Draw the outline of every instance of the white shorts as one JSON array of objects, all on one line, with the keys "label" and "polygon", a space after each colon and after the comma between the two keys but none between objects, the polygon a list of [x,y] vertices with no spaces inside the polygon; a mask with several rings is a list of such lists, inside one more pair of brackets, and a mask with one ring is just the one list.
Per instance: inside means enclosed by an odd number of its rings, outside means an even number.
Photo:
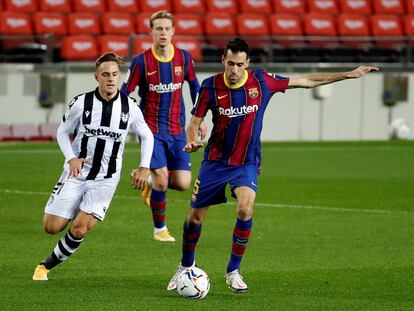
[{"label": "white shorts", "polygon": [[74,219],[80,210],[95,217],[98,220],[103,221],[118,184],[120,178],[113,178],[98,180],[82,180],[74,178],[68,179],[67,177],[68,173],[64,171],[59,180],[54,188],[45,208],[45,213],[54,215],[69,219]]}]

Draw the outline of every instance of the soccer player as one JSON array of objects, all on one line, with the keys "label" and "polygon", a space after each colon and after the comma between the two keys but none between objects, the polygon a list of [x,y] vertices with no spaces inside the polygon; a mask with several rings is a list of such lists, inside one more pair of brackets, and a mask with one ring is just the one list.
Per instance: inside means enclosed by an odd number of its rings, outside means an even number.
[{"label": "soccer player", "polygon": [[[141,99],[140,104],[144,117],[154,136],[154,150],[150,166],[151,172],[152,186],[147,186],[142,193],[145,204],[151,207],[154,229],[153,238],[158,241],[175,242],[174,238],[170,233],[166,225],[166,193],[168,188],[183,191],[189,189],[191,182],[191,166],[189,154],[182,151],[186,143],[185,132],[185,108],[182,93],[182,88],[185,80],[189,83],[192,100],[194,104],[199,88],[199,83],[196,77],[193,65],[193,61],[189,53],[172,45],[171,41],[174,34],[174,17],[167,11],[158,11],[150,17],[150,32],[153,42],[152,47],[137,56],[132,60],[125,83],[121,86],[121,91],[128,96],[138,86],[138,94]],[[202,140],[206,134],[206,128],[203,122],[200,128]]]},{"label": "soccer player", "polygon": [[203,144],[197,143],[197,130],[208,110],[212,111],[213,130],[204,153],[204,159],[201,164],[198,177],[194,185],[189,211],[183,227],[182,257],[181,262],[167,287],[168,290],[175,290],[177,286],[177,277],[185,268],[195,265],[195,249],[200,236],[203,221],[209,206],[226,202],[225,187],[229,183],[232,195],[237,199],[237,219],[234,228],[230,258],[227,266],[226,283],[234,292],[245,292],[248,288],[239,272],[240,264],[247,246],[252,226],[253,207],[258,186],[258,174],[261,163],[261,146],[260,137],[265,109],[274,93],[284,92],[289,88],[311,88],[347,79],[359,78],[369,72],[379,70],[375,67],[361,66],[353,71],[337,73],[313,74],[290,78],[267,73],[260,69],[247,70],[249,63],[249,48],[246,42],[239,38],[235,38],[226,45],[222,59],[225,71],[204,80],[201,86],[198,100],[192,111],[192,118],[187,129],[187,143],[184,149],[187,152],[194,152],[201,148]]},{"label": "soccer player", "polygon": [[[61,232],[72,219],[72,225],[64,236],[59,240],[50,256],[40,263],[36,268],[32,280],[48,280],[48,271],[66,260],[78,249],[86,234],[98,221],[103,221],[115,191],[120,178],[125,139],[129,129],[135,130],[141,141],[141,162],[133,177],[133,186],[142,190],[150,173],[149,166],[153,148],[153,135],[144,120],[142,113],[135,100],[121,93],[118,88],[120,80],[120,65],[123,59],[111,52],[103,55],[97,59],[96,64],[95,78],[99,86],[93,91],[77,96],[70,102],[68,111],[63,118],[57,132],[57,140],[60,148],[65,157],[64,170],[59,180],[54,188],[45,208],[44,221],[44,228],[47,233],[54,234]],[[76,135],[72,144],[69,137],[75,130]]]}]

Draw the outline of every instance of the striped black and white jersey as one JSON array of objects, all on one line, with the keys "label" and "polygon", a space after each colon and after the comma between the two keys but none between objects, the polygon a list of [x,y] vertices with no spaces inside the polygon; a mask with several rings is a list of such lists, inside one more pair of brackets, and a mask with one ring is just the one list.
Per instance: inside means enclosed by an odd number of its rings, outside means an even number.
[{"label": "striped black and white jersey", "polygon": [[[130,128],[137,134],[141,141],[141,167],[149,167],[153,146],[153,136],[143,117],[142,113],[135,100],[119,92],[114,98],[108,101],[101,97],[98,88],[96,90],[77,96],[70,102],[68,111],[64,116],[57,133],[57,140],[66,160],[64,168],[69,171],[67,161],[75,157],[88,159],[83,167],[80,179],[93,180],[115,177],[119,178],[122,165],[122,159],[126,137]],[[69,135],[75,132],[75,138],[71,144]]]}]

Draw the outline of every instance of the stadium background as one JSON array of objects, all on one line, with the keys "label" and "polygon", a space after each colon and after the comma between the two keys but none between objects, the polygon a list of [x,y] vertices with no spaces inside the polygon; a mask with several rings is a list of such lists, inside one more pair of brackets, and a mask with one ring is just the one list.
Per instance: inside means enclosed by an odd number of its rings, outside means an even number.
[{"label": "stadium background", "polygon": [[[149,210],[143,206],[136,191],[131,188],[128,173],[138,163],[139,149],[134,142],[127,144],[121,181],[105,222],[91,231],[78,253],[66,263],[51,273],[49,282],[35,283],[30,279],[35,266],[55,245],[57,236],[46,235],[42,228],[43,207],[61,171],[63,158],[56,142],[31,143],[37,138],[38,125],[58,123],[71,97],[95,87],[92,59],[99,54],[106,39],[116,48],[126,47],[128,61],[136,49],[135,40],[149,37],[136,29],[134,34],[105,34],[101,28],[101,12],[94,12],[99,21],[99,32],[89,36],[78,47],[91,47],[92,54],[62,55],[61,44],[71,33],[53,36],[53,43],[46,44],[52,37],[46,34],[36,34],[32,2],[41,13],[50,5],[63,4],[62,13],[54,6],[51,10],[66,17],[72,12],[88,10],[75,4],[88,3],[102,9],[116,11],[109,3],[135,4],[137,12],[128,9],[135,22],[142,19],[143,3],[168,4],[167,0],[138,1],[128,0],[103,1],[95,0],[0,0],[0,125],[5,125],[9,135],[20,134],[9,142],[0,143],[0,287],[0,309],[7,310],[225,310],[414,310],[413,228],[414,207],[413,132],[409,141],[389,141],[388,124],[391,118],[404,118],[414,127],[412,39],[408,22],[413,14],[413,0],[374,0],[314,1],[329,9],[335,3],[337,13],[326,13],[338,22],[347,2],[369,10],[355,13],[366,18],[380,14],[392,19],[381,24],[396,25],[400,31],[387,36],[374,34],[369,24],[369,36],[290,34],[271,34],[269,19],[281,9],[281,5],[296,6],[293,10],[303,27],[305,14],[312,8],[311,0],[203,1],[205,13],[194,13],[200,1],[192,0],[172,1],[175,12],[177,3],[196,4],[188,14],[196,14],[204,25],[213,18],[207,13],[212,2],[222,6],[235,3],[229,14],[233,18],[242,14],[242,4],[269,5],[269,11],[259,7],[259,18],[246,24],[256,26],[264,16],[268,34],[243,36],[254,46],[253,62],[269,71],[290,76],[310,72],[328,72],[352,69],[361,63],[378,65],[382,71],[357,80],[344,81],[318,90],[290,90],[273,98],[264,122],[263,140],[276,142],[263,144],[263,168],[255,210],[252,238],[243,263],[243,274],[250,287],[246,296],[235,295],[226,288],[223,276],[228,255],[234,216],[234,201],[212,208],[206,221],[198,251],[198,264],[207,271],[212,281],[211,291],[204,301],[188,301],[165,289],[180,255],[180,244],[162,244],[153,242]],[[221,45],[229,36],[209,36],[203,27],[202,34],[177,34],[187,48],[201,47],[195,66],[200,80],[222,69],[219,60]],[[170,230],[178,237],[188,205],[190,192],[170,192],[168,222]],[[17,4],[32,28],[25,34],[14,34],[3,26],[12,3]],[[197,152],[193,157],[193,170],[197,173],[202,154]],[[33,125],[19,132],[10,132],[10,125]],[[394,107],[384,106],[384,96],[398,104]],[[187,105],[191,106],[186,85],[184,93]],[[15,25],[24,25],[23,20],[12,17]],[[394,81],[393,88],[387,90],[386,80]],[[51,21],[47,25],[56,25],[55,14]],[[384,14],[385,6],[393,11]],[[239,31],[237,19],[233,26]],[[300,41],[297,47],[289,43]]]}]

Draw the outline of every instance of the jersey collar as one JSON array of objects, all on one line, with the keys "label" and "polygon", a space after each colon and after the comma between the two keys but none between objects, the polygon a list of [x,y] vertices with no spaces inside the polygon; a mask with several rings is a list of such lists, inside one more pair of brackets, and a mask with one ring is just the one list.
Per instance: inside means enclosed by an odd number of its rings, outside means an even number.
[{"label": "jersey collar", "polygon": [[226,77],[225,73],[223,73],[224,82],[227,87],[233,89],[239,88],[243,86],[246,82],[248,78],[248,74],[247,70],[244,70],[244,76],[242,80],[239,83],[235,85],[231,85],[228,81]]},{"label": "jersey collar", "polygon": [[171,44],[170,43],[171,49],[171,55],[167,58],[163,58],[157,54],[154,48],[154,46],[151,47],[151,50],[154,57],[160,62],[170,62],[173,58],[175,53],[175,49],[173,45]]},{"label": "jersey collar", "polygon": [[109,101],[105,99],[101,96],[99,92],[99,88],[97,87],[95,90],[95,95],[97,99],[103,103],[108,103],[116,101],[118,98],[120,93],[119,89],[117,92],[115,96],[111,99]]}]

